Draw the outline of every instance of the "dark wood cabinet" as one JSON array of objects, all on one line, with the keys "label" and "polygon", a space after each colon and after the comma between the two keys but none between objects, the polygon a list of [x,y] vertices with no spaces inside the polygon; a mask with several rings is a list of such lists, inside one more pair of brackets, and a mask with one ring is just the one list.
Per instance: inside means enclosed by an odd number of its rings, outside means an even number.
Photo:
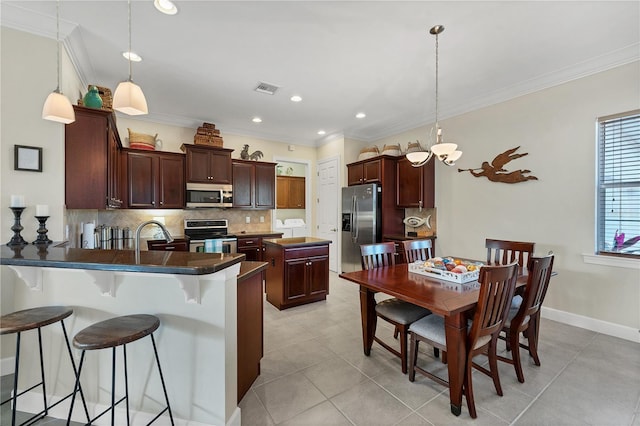
[{"label": "dark wood cabinet", "polygon": [[418,208],[433,208],[435,204],[435,199],[434,194],[435,190],[434,183],[435,174],[434,169],[435,160],[431,160],[426,164],[420,167],[413,167],[407,159],[404,157],[397,161],[397,185],[396,189],[397,199],[396,203],[398,207],[407,208],[417,207]]},{"label": "dark wood cabinet", "polygon": [[186,154],[186,175],[187,182],[204,183],[232,184],[232,177],[231,153],[234,149],[230,149],[202,146],[198,146],[191,144],[184,144],[180,147]]},{"label": "dark wood cabinet", "polygon": [[[299,305],[326,299],[326,296],[329,292],[329,252],[328,241],[322,242],[314,246],[299,246],[284,244],[275,244],[268,241],[264,243],[265,249],[265,261],[269,262],[266,277],[266,288],[267,300],[280,310]],[[282,240],[298,241],[308,240],[308,238],[292,238]]]},{"label": "dark wood cabinet", "polygon": [[275,209],[275,163],[260,162],[240,160],[232,160],[233,188],[233,206],[237,208],[250,209]]},{"label": "dark wood cabinet", "polygon": [[65,203],[67,209],[95,209],[118,208],[122,206],[124,198],[121,193],[121,167],[119,151],[122,145],[117,130],[112,112],[103,110],[74,106],[76,118],[75,122],[65,125]]},{"label": "dark wood cabinet", "polygon": [[262,237],[238,237],[237,242],[237,252],[245,254],[247,261],[261,261],[263,256],[262,255]]},{"label": "dark wood cabinet", "polygon": [[304,177],[288,176],[278,176],[276,180],[277,181],[276,190],[276,207],[279,209],[305,209],[306,185],[306,181]]},{"label": "dark wood cabinet", "polygon": [[179,209],[184,208],[185,198],[185,159],[183,154],[164,152],[152,152],[124,149],[123,153],[125,160],[126,199],[128,208],[161,209]]},{"label": "dark wood cabinet", "polygon": [[381,183],[383,174],[382,171],[382,165],[383,159],[379,157],[371,159],[363,160],[347,165],[348,169],[348,186],[370,183]]}]

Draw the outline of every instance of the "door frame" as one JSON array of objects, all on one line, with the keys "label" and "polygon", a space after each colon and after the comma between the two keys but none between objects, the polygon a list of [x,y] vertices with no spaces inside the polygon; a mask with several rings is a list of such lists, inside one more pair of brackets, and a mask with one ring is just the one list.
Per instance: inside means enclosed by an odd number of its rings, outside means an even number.
[{"label": "door frame", "polygon": [[[315,235],[315,228],[312,229],[314,222],[312,214],[316,210],[310,207],[311,205],[311,192],[312,188],[311,183],[311,162],[307,160],[274,155],[273,160],[274,163],[284,162],[291,163],[296,163],[305,165],[305,222],[310,235]],[[271,218],[272,220],[271,229],[275,231],[276,227],[276,214],[277,208],[275,208]]]},{"label": "door frame", "polygon": [[[337,271],[339,272],[342,258],[341,253],[341,240],[342,236],[341,227],[341,214],[342,202],[341,193],[343,185],[341,173],[342,168],[341,155],[336,155],[334,156],[326,157],[316,161],[316,172],[319,174],[320,164],[331,161],[335,161],[337,164],[336,171],[337,191],[335,195],[337,209],[335,213],[336,225],[337,226],[336,237],[337,242],[336,253]],[[318,188],[320,183],[319,179],[316,180],[316,188]],[[318,199],[320,190],[316,190],[317,198]],[[317,203],[315,203],[316,209],[313,211],[317,210]]]}]

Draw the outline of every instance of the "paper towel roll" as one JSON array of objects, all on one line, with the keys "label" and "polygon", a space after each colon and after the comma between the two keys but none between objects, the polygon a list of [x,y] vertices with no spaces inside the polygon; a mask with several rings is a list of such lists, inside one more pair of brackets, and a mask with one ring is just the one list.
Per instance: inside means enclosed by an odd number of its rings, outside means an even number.
[{"label": "paper towel roll", "polygon": [[89,249],[95,249],[95,223],[86,223],[83,227],[82,248]]}]

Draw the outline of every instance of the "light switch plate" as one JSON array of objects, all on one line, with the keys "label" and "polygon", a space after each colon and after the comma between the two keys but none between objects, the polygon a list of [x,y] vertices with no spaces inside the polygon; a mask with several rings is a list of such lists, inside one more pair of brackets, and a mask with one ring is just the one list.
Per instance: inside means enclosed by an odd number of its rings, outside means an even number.
[{"label": "light switch plate", "polygon": [[265,219],[264,221],[264,216],[260,216],[260,223],[264,223]]},{"label": "light switch plate", "polygon": [[248,216],[246,216],[245,220],[248,225],[250,222],[250,217]]}]

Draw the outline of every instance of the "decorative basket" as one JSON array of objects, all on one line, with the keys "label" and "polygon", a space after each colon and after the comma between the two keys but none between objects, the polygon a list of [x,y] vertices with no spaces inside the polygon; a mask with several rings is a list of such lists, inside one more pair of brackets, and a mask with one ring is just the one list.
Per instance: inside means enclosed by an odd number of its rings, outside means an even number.
[{"label": "decorative basket", "polygon": [[135,132],[128,128],[129,136],[129,146],[131,149],[148,150],[156,150],[157,135],[151,135]]},{"label": "decorative basket", "polygon": [[477,267],[477,269],[463,273],[457,273],[426,266],[424,261],[416,261],[408,265],[410,272],[419,274],[441,280],[449,281],[461,284],[478,280],[479,276],[480,268],[483,264],[474,263]]},{"label": "decorative basket", "polygon": [[220,130],[215,128],[215,124],[204,122],[202,126],[198,127],[194,136],[194,144],[198,145],[202,145],[219,147],[223,147],[223,140],[220,134]]},{"label": "decorative basket", "polygon": [[401,148],[399,143],[397,144],[391,145],[387,145],[385,144],[382,151],[382,155],[400,156],[401,154]]},{"label": "decorative basket", "polygon": [[377,146],[373,146],[369,147],[366,147],[361,150],[359,154],[358,160],[363,160],[375,157],[380,155],[379,150]]}]

